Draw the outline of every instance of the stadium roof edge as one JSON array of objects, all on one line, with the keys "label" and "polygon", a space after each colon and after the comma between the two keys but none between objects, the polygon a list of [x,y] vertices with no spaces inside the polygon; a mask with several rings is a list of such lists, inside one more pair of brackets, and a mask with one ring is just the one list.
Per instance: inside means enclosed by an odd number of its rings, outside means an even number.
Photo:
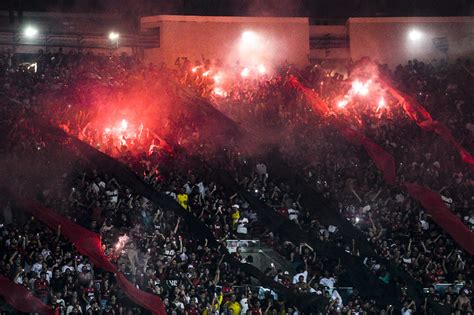
[{"label": "stadium roof edge", "polygon": [[440,17],[419,17],[352,17],[348,19],[348,23],[448,23],[446,22],[455,23],[474,23],[474,16],[462,16]]},{"label": "stadium roof edge", "polygon": [[[86,18],[120,18],[120,15],[113,13],[109,14],[105,13],[85,13],[63,12],[47,12],[27,11],[23,11],[23,17],[43,17],[48,18],[59,17],[63,18],[67,17]],[[9,16],[9,11],[0,11],[0,16]]]},{"label": "stadium roof edge", "polygon": [[289,22],[296,23],[309,24],[309,17],[264,17],[266,16],[258,17],[234,16],[205,16],[183,15],[155,15],[153,16],[144,16],[140,18],[140,23],[159,22],[208,22],[231,23],[272,23]]}]

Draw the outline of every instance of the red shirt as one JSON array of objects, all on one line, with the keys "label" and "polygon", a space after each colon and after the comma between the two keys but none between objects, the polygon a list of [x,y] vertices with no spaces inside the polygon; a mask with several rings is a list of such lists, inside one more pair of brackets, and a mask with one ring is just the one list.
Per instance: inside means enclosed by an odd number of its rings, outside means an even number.
[{"label": "red shirt", "polygon": [[35,280],[34,285],[35,292],[40,296],[47,296],[49,288],[48,290],[48,287],[49,285],[47,280],[39,278],[40,279]]},{"label": "red shirt", "polygon": [[197,315],[199,314],[199,310],[195,307],[191,307],[187,309],[187,313],[191,315]]}]

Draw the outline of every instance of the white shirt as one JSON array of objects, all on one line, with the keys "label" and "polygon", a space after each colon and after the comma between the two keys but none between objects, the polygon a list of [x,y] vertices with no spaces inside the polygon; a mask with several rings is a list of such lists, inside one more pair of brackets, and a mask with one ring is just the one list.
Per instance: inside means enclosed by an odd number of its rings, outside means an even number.
[{"label": "white shirt", "polygon": [[98,194],[100,190],[98,185],[95,183],[94,182],[91,186],[91,189],[97,194]]},{"label": "white shirt", "polygon": [[46,274],[46,279],[48,282],[49,284],[50,282],[50,281],[53,275],[52,272],[53,271],[47,270],[43,272],[47,273]]},{"label": "white shirt", "polygon": [[205,195],[206,189],[203,183],[204,182],[201,182],[197,184],[197,186],[199,190],[199,192],[203,198]]},{"label": "white shirt", "polygon": [[119,202],[118,201],[118,191],[119,190],[115,189],[112,191],[106,191],[106,195],[108,196],[110,202],[115,203]]},{"label": "white shirt", "polygon": [[306,284],[307,281],[308,271],[305,270],[304,272],[296,274],[293,278],[293,284],[295,284],[299,282],[299,277],[302,276],[303,276],[303,280]]},{"label": "white shirt", "polygon": [[175,251],[172,249],[165,249],[164,254],[167,256],[173,256],[175,255]]},{"label": "white shirt", "polygon": [[242,234],[247,234],[247,228],[245,224],[243,223],[239,223],[237,227],[237,233]]},{"label": "white shirt", "polygon": [[15,279],[15,283],[19,284],[23,284],[23,276],[19,276]]},{"label": "white shirt", "polygon": [[65,301],[62,299],[56,299],[56,303],[59,305],[63,305],[61,306],[65,307]]},{"label": "white shirt", "polygon": [[192,193],[192,189],[190,185],[188,184],[190,183],[186,183],[183,187],[185,188],[186,195],[187,193],[188,195]]},{"label": "white shirt", "polygon": [[50,254],[51,253],[50,250],[46,249],[43,249],[41,255],[45,258],[47,258]]},{"label": "white shirt", "polygon": [[319,283],[322,285],[329,287],[331,289],[333,288],[336,281],[335,280],[333,277],[328,278],[324,277],[322,278],[321,278]]},{"label": "white shirt", "polygon": [[[74,307],[75,306],[69,305],[66,310],[66,314],[68,315],[73,311]],[[80,305],[79,306],[78,304],[77,309],[81,311],[79,312],[82,313],[82,309]]]},{"label": "white shirt", "polygon": [[245,217],[238,221],[239,222],[237,228],[237,233],[243,234],[247,234],[247,229],[246,224],[250,221]]},{"label": "white shirt", "polygon": [[179,254],[180,260],[184,262],[188,260],[188,256],[187,254],[183,252],[182,254],[181,252],[180,256]]},{"label": "white shirt", "polygon": [[65,273],[68,268],[71,272],[74,272],[74,267],[66,265],[65,264],[62,268],[62,273]]},{"label": "white shirt", "polygon": [[32,269],[31,267],[31,271],[35,272],[39,275],[41,273],[42,269],[42,264],[37,262],[38,263],[33,264]]},{"label": "white shirt", "polygon": [[331,300],[336,301],[337,301],[337,304],[339,308],[342,308],[343,306],[342,298],[341,297],[337,291],[338,290],[333,290],[331,297]]},{"label": "white shirt", "polygon": [[296,209],[289,208],[288,211],[288,218],[291,220],[297,220],[298,218],[299,211],[295,210]]},{"label": "white shirt", "polygon": [[241,308],[241,313],[239,314],[243,315],[246,315],[249,308],[248,304],[248,300],[247,298],[243,298],[240,302]]},{"label": "white shirt", "polygon": [[177,197],[176,193],[168,191],[164,193],[168,195],[171,197],[176,200],[177,198]]},{"label": "white shirt", "polygon": [[429,228],[429,224],[428,222],[424,220],[420,220],[420,223],[423,230],[428,230]]},{"label": "white shirt", "polygon": [[178,308],[183,309],[184,309],[184,304],[180,301],[178,301],[174,303]]},{"label": "white shirt", "polygon": [[82,263],[80,263],[77,267],[76,269],[78,273],[79,271],[79,273],[83,271],[82,270],[85,265]]}]

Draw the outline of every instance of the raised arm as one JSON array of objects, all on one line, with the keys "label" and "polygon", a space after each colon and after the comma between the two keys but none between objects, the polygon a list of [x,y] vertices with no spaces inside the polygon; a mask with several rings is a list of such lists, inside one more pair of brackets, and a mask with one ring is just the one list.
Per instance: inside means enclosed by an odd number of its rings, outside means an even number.
[{"label": "raised arm", "polygon": [[175,227],[173,231],[174,234],[176,234],[179,227],[180,222],[181,218],[179,216]]}]

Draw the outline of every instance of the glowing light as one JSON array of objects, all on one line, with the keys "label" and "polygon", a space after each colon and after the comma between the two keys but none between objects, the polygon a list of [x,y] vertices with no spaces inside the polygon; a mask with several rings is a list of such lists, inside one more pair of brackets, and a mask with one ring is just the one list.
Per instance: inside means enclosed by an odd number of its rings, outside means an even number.
[{"label": "glowing light", "polygon": [[377,110],[378,111],[386,106],[386,103],[383,97],[379,100]]},{"label": "glowing light", "polygon": [[208,71],[205,71],[202,75],[206,77],[210,74],[210,70],[206,70]]},{"label": "glowing light", "polygon": [[127,120],[123,119],[122,118],[120,129],[124,131],[127,129],[128,125],[128,124]]},{"label": "glowing light", "polygon": [[369,93],[369,89],[368,87],[370,83],[370,81],[368,81],[365,83],[360,82],[359,80],[355,80],[352,84],[352,89],[355,94],[363,95],[364,96],[368,94]]},{"label": "glowing light", "polygon": [[28,66],[28,69],[34,68],[33,69],[36,74],[37,70],[37,63],[32,63],[32,64]]},{"label": "glowing light", "polygon": [[359,223],[360,222],[360,218],[358,217],[356,217],[355,220],[356,223]]},{"label": "glowing light", "polygon": [[242,78],[243,77],[247,77],[249,75],[250,71],[248,68],[244,68],[241,73]]},{"label": "glowing light", "polygon": [[105,133],[110,133],[111,131],[111,129],[109,128],[105,128]]},{"label": "glowing light", "polygon": [[38,29],[35,28],[31,26],[27,26],[24,31],[24,36],[28,38],[33,38],[37,36],[38,34]]},{"label": "glowing light", "polygon": [[253,45],[258,41],[258,36],[255,32],[251,31],[246,31],[242,33],[241,39],[243,43]]},{"label": "glowing light", "polygon": [[114,247],[116,251],[117,252],[121,252],[128,241],[129,239],[130,238],[126,235],[122,235],[124,236],[120,236],[117,242]]},{"label": "glowing light", "polygon": [[214,74],[213,79],[215,82],[216,83],[222,82],[221,81],[221,76],[217,75],[215,75]]},{"label": "glowing light", "polygon": [[201,67],[200,66],[196,66],[192,68],[192,72],[194,73],[198,71],[197,70]]},{"label": "glowing light", "polygon": [[111,41],[115,41],[119,39],[119,34],[115,32],[110,32],[109,34],[109,38]]},{"label": "glowing light", "polygon": [[353,82],[352,85],[352,89],[356,92],[360,91],[361,90],[363,85],[360,81],[357,80]]},{"label": "glowing light", "polygon": [[346,100],[340,100],[339,102],[338,100],[337,106],[340,108],[345,108],[348,103],[348,101]]},{"label": "glowing light", "polygon": [[225,97],[227,93],[222,89],[218,87],[215,87],[213,91],[214,94],[221,97]]},{"label": "glowing light", "polygon": [[408,33],[408,36],[409,40],[414,41],[418,41],[423,38],[423,33],[418,30],[414,29]]},{"label": "glowing light", "polygon": [[261,63],[258,67],[258,70],[260,74],[264,74],[266,71],[266,69],[264,65],[262,64]]}]

